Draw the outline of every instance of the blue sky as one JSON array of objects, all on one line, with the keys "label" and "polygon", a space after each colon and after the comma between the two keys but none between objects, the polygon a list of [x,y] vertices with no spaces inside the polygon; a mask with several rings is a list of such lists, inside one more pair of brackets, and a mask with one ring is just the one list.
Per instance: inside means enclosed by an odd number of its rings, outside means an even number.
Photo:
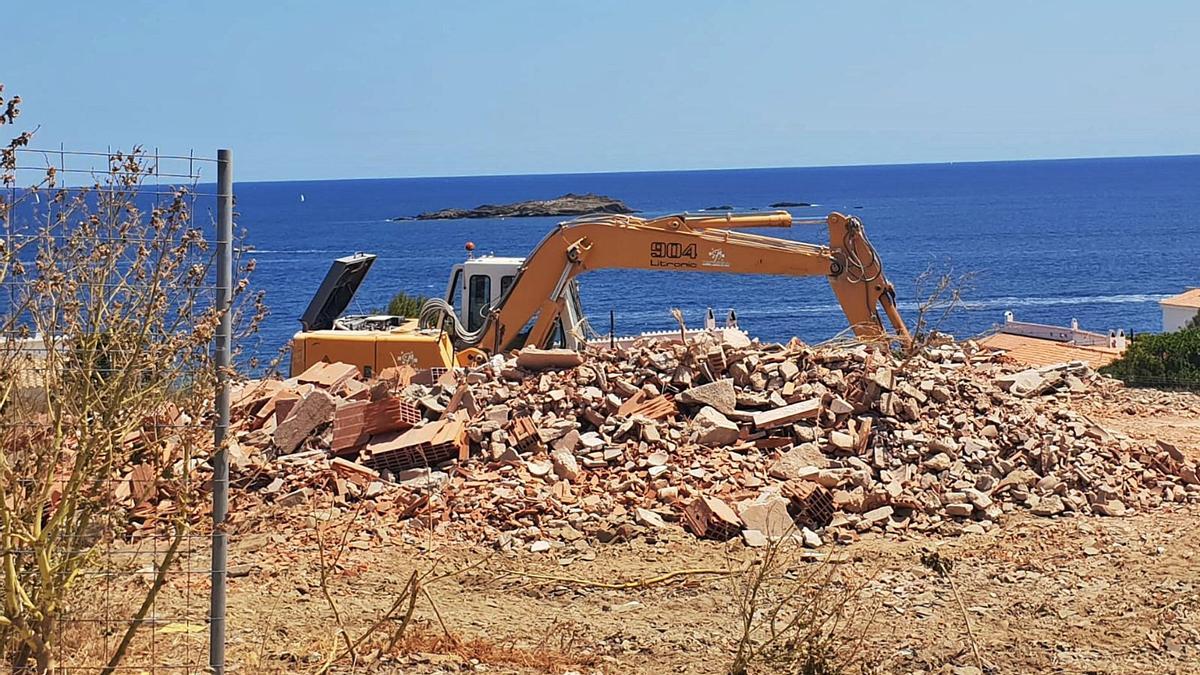
[{"label": "blue sky", "polygon": [[461,2],[111,2],[5,0],[0,17],[6,27],[0,46],[0,80],[26,100],[22,122],[41,124],[37,146],[89,149],[145,144],[173,152],[233,147],[241,180],[523,173],[923,162],[1059,157],[1200,153],[1200,3],[1083,1],[1033,2],[627,2],[521,1]]}]

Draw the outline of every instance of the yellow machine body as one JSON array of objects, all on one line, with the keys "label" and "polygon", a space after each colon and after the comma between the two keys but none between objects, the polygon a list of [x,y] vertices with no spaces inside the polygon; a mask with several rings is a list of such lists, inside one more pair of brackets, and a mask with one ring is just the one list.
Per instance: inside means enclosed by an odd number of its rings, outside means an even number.
[{"label": "yellow machine body", "polygon": [[414,320],[405,325],[386,331],[362,330],[322,330],[297,332],[292,340],[291,375],[296,376],[317,362],[342,362],[357,365],[366,378],[388,366],[407,363],[417,368],[452,368],[455,364],[455,353],[448,335],[442,331],[417,331]]}]

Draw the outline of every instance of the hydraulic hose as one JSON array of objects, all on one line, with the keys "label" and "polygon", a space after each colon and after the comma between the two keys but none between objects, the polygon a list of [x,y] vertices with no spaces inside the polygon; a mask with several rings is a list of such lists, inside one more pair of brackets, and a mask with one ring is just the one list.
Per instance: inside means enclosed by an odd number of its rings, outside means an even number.
[{"label": "hydraulic hose", "polygon": [[443,328],[449,322],[451,331],[456,342],[463,345],[473,346],[479,343],[487,327],[490,317],[477,329],[473,331],[467,330],[458,319],[453,306],[441,298],[433,298],[426,301],[422,306],[419,316],[419,327],[424,328]]}]

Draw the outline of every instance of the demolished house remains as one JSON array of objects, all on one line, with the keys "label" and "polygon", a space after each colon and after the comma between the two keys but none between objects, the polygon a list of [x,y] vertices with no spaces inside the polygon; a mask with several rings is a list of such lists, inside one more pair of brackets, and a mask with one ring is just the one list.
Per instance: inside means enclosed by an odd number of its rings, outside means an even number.
[{"label": "demolished house remains", "polygon": [[[810,546],[853,540],[866,532],[951,535],[988,530],[1016,511],[1047,517],[1074,514],[1118,516],[1171,503],[1200,500],[1197,468],[1169,443],[1143,444],[1106,430],[1069,405],[1072,398],[1116,384],[1077,362],[1027,369],[970,342],[941,344],[905,357],[871,345],[760,344],[735,331],[718,332],[690,340],[646,339],[626,349],[524,350],[469,370],[419,371],[401,364],[365,381],[353,365],[320,362],[295,378],[243,381],[235,394],[230,453],[235,494],[234,512],[257,501],[288,508],[369,503],[369,510],[412,527],[508,548],[546,549],[547,542],[614,541],[680,526],[699,537],[760,545],[774,537],[792,536]],[[154,495],[131,466],[129,505],[153,512]]]}]

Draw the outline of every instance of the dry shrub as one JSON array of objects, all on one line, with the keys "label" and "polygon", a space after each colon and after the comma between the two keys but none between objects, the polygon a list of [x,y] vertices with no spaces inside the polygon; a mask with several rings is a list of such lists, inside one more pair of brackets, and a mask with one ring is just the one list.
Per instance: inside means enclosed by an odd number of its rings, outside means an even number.
[{"label": "dry shrub", "polygon": [[[150,196],[141,187],[156,168],[143,152],[113,153],[90,186],[61,188],[53,166],[33,186],[15,190],[19,150],[30,142],[28,132],[19,135],[3,149],[3,181],[16,199],[0,202],[0,281],[5,291],[0,307],[0,446],[0,653],[16,672],[46,672],[65,645],[58,642],[71,612],[95,603],[96,591],[80,596],[80,580],[99,564],[102,552],[127,546],[133,536],[167,536],[133,617],[124,614],[121,640],[105,658],[108,671],[117,666],[147,616],[188,531],[202,481],[195,476],[211,451],[212,403],[218,377],[209,347],[224,311],[214,300],[214,251],[192,217],[195,195],[191,186],[177,186]],[[234,294],[245,301],[250,264],[237,268]],[[251,331],[265,313],[260,298],[249,306],[246,327]],[[130,492],[157,496],[136,506]],[[134,480],[134,466],[144,467]]]},{"label": "dry shrub", "polygon": [[744,675],[759,665],[783,672],[811,675],[833,675],[871,671],[876,660],[866,647],[864,640],[873,623],[878,606],[866,601],[864,590],[871,577],[857,575],[828,556],[819,561],[806,560],[804,550],[788,535],[771,542],[764,548],[761,560],[744,575],[732,577],[732,602],[737,612],[739,629],[734,660],[727,671],[732,675]]},{"label": "dry shrub", "polygon": [[[597,657],[582,646],[585,636],[584,628],[571,622],[555,622],[547,628],[541,639],[531,646],[520,646],[516,638],[502,640],[481,636],[462,637],[448,626],[431,591],[438,583],[457,578],[488,563],[486,557],[453,569],[446,569],[442,560],[435,560],[423,570],[413,570],[386,610],[368,619],[355,636],[349,627],[354,623],[339,604],[338,571],[343,565],[351,535],[359,528],[357,508],[338,530],[338,526],[318,526],[315,534],[319,559],[319,586],[336,628],[334,643],[317,648],[328,655],[316,672],[321,675],[347,666],[354,669],[376,665],[411,653],[453,655],[464,661],[475,659],[480,663],[534,668],[549,672],[560,672],[566,667],[593,665]],[[433,619],[417,618],[417,609],[433,614]]]},{"label": "dry shrub", "polygon": [[917,304],[916,315],[911,332],[913,339],[909,349],[914,354],[927,346],[934,346],[946,338],[939,331],[947,319],[966,308],[965,296],[970,293],[977,275],[973,272],[960,272],[948,263],[940,265],[932,265],[918,275],[914,281],[914,297]]}]

